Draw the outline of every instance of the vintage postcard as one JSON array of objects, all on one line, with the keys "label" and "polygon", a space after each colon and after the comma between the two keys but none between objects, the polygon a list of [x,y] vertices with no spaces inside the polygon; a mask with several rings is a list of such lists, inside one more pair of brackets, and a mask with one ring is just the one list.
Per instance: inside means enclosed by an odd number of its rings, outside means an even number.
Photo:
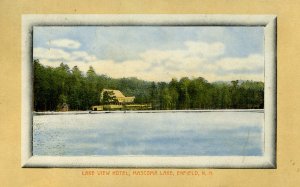
[{"label": "vintage postcard", "polygon": [[128,15],[124,16],[110,15],[24,15],[23,20],[23,75],[22,162],[23,167],[141,167],[210,168],[276,168],[275,146],[276,136],[276,16],[259,16],[155,15]]}]

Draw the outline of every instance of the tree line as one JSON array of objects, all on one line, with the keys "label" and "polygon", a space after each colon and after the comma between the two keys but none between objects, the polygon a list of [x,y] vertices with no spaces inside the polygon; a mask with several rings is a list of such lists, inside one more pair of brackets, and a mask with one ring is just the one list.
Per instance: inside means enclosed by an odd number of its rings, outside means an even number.
[{"label": "tree line", "polygon": [[179,80],[174,78],[169,82],[153,82],[141,80],[133,77],[129,78],[112,78],[105,75],[97,75],[92,67],[84,74],[76,65],[71,69],[68,65],[61,63],[59,67],[42,66],[37,59],[33,61],[34,79],[34,111],[56,111],[64,104],[68,104],[70,110],[90,110],[92,105],[100,105],[100,93],[103,88],[120,90],[126,96],[135,96],[135,103],[146,104],[152,104],[153,110],[192,109],[262,109],[264,106],[264,83],[249,80],[245,81],[217,82],[210,83],[202,77],[194,78],[183,77]]}]

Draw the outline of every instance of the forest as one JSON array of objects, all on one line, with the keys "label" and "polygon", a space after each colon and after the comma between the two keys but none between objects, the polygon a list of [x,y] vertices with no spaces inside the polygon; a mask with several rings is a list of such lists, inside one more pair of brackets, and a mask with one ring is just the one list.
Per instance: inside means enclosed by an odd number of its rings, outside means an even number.
[{"label": "forest", "polygon": [[201,77],[193,78],[183,77],[178,80],[174,78],[168,82],[153,82],[141,80],[134,77],[118,78],[112,78],[106,75],[97,75],[93,67],[89,67],[88,72],[82,72],[76,65],[72,68],[62,62],[59,67],[43,66],[37,59],[33,61],[33,73],[34,111],[55,111],[64,104],[68,105],[70,110],[90,110],[92,105],[100,105],[100,93],[103,88],[120,90],[126,96],[135,96],[135,103],[142,104],[152,104],[152,110],[170,110],[193,109],[263,109],[264,105],[264,83],[250,80],[234,80],[227,82],[226,81],[210,82]]}]

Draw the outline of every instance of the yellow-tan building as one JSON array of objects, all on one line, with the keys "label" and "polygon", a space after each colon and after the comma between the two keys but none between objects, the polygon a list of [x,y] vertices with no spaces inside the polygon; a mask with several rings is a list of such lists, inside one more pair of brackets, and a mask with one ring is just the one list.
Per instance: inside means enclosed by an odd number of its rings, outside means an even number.
[{"label": "yellow-tan building", "polygon": [[[126,97],[121,91],[117,90],[107,89],[103,89],[100,94],[100,103],[103,105],[93,106],[90,108],[94,111],[102,111],[121,110],[147,110],[152,109],[152,108],[151,104],[134,104],[134,100],[135,98],[134,96],[130,97]],[[103,103],[103,99],[105,92],[108,92],[109,97],[107,98],[109,99],[104,102]]]},{"label": "yellow-tan building", "polygon": [[134,96],[130,97],[128,97],[124,96],[122,92],[118,90],[107,89],[103,89],[101,93],[100,94],[100,103],[103,103],[103,96],[105,92],[108,92],[112,94],[110,95],[116,98],[114,99],[116,99],[118,103],[122,104],[129,103],[133,103],[135,98]]}]

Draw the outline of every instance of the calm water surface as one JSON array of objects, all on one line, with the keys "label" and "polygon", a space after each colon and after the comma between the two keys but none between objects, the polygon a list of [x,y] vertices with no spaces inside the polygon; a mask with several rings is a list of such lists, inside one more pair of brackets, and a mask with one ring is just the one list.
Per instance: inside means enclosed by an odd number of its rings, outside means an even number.
[{"label": "calm water surface", "polygon": [[182,156],[186,155],[205,156],[231,156],[235,155],[244,156],[254,156],[263,154],[263,136],[264,114],[256,112],[178,112],[176,113],[112,113],[90,114],[54,115],[38,115],[33,117],[33,155],[89,156],[94,155],[153,155]]}]

